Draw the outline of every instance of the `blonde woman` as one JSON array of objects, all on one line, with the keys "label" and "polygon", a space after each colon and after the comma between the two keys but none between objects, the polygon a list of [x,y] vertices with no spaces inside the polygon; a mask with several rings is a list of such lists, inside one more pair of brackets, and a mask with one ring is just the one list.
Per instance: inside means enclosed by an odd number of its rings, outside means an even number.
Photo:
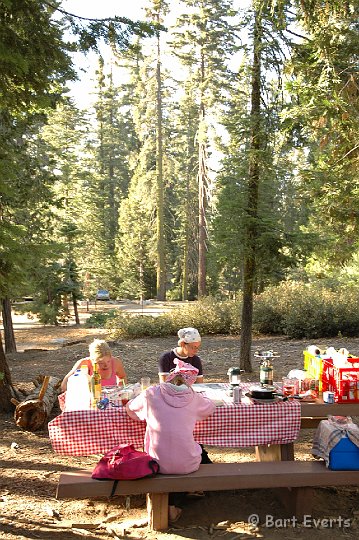
[{"label": "blonde woman", "polygon": [[95,339],[89,346],[89,357],[78,360],[68,374],[64,378],[61,385],[62,392],[67,390],[67,381],[72,374],[83,365],[87,365],[89,375],[91,376],[93,372],[93,363],[97,362],[99,372],[101,376],[101,386],[113,386],[119,384],[123,381],[127,382],[127,376],[121,359],[113,357],[109,346],[105,340]]}]

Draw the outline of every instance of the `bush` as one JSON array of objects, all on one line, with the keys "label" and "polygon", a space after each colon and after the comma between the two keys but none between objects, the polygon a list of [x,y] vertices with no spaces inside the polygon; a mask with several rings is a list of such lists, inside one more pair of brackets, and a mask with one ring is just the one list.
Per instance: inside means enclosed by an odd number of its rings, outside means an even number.
[{"label": "bush", "polygon": [[107,320],[106,327],[110,330],[110,334],[113,339],[135,338],[146,337],[161,337],[177,333],[176,330],[171,326],[171,322],[168,318],[166,314],[157,317],[144,315],[127,315],[119,312],[114,318]]},{"label": "bush", "polygon": [[198,329],[200,333],[205,335],[212,334],[226,334],[230,333],[231,321],[231,303],[227,301],[222,302],[210,297],[208,297],[200,301],[192,302],[173,310],[167,314],[168,319],[171,323],[172,327],[177,330],[184,327],[194,327]]},{"label": "bush", "polygon": [[[254,298],[253,322],[253,332],[260,334],[280,334],[296,339],[314,339],[341,335],[354,336],[359,334],[359,295],[357,289],[349,288],[336,291],[314,284],[295,282],[285,282],[270,288]],[[241,301],[222,301],[212,298],[208,298],[195,302],[189,302],[158,317],[143,315],[127,315],[122,312],[116,311],[95,314],[89,319],[88,324],[108,327],[113,338],[160,337],[176,334],[179,328],[192,326],[197,328],[202,335],[217,334],[240,334]]]},{"label": "bush", "polygon": [[92,314],[86,322],[85,325],[86,328],[104,328],[110,320],[116,317],[118,312],[117,310],[107,310],[109,311],[97,312]]},{"label": "bush", "polygon": [[253,319],[253,326],[252,324],[253,331],[259,334],[283,334],[283,314],[279,305],[276,301],[275,295],[273,299],[273,290],[270,289],[259,295],[254,298]]},{"label": "bush", "polygon": [[271,287],[255,299],[254,316],[254,327],[259,333],[283,334],[291,338],[299,339],[303,338],[310,339],[336,336],[340,333],[344,335],[357,335],[359,328],[359,297],[357,291],[343,288],[339,291],[334,291],[316,284],[311,284],[292,282],[285,282],[275,287]]},{"label": "bush", "polygon": [[231,310],[232,306],[230,302],[219,302],[211,298],[207,298],[202,301],[190,303],[172,310],[172,311],[156,317],[144,315],[137,316],[120,313],[114,318],[107,321],[106,326],[110,330],[112,339],[136,337],[160,337],[170,335],[176,335],[178,329],[191,326],[197,328],[201,334],[205,335],[212,334],[229,334],[231,331]]}]

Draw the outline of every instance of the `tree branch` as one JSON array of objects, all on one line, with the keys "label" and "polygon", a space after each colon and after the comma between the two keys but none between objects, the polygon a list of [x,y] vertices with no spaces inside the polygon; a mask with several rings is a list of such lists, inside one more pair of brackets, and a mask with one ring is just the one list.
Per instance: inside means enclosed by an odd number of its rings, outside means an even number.
[{"label": "tree branch", "polygon": [[62,8],[58,7],[50,2],[46,0],[42,0],[43,3],[49,7],[67,16],[72,17],[76,19],[87,21],[98,22],[116,21],[125,23],[126,24],[134,24],[134,21],[124,17],[118,17],[118,16],[102,18],[93,18],[83,17],[79,15],[74,14],[62,9]]}]

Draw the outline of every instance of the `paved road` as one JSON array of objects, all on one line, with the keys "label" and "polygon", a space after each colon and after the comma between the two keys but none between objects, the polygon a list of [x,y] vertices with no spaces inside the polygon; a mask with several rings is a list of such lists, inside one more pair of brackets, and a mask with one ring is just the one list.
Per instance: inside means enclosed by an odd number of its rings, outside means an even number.
[{"label": "paved road", "polygon": [[[181,302],[168,302],[146,301],[144,303],[126,302],[91,302],[88,307],[89,311],[87,313],[87,307],[86,302],[81,302],[79,306],[79,313],[80,323],[83,324],[91,315],[91,313],[98,311],[106,311],[112,309],[119,309],[127,313],[133,313],[156,316],[181,305]],[[43,326],[42,325],[34,314],[31,319],[25,314],[16,313],[13,309],[12,315],[14,330],[29,329]],[[3,330],[2,320],[0,318],[0,330]]]}]

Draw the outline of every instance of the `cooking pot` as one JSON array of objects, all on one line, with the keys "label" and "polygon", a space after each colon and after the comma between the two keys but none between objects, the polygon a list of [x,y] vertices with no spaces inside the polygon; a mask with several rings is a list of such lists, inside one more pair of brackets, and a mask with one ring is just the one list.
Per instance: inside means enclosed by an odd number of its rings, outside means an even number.
[{"label": "cooking pot", "polygon": [[271,400],[275,398],[277,395],[276,389],[272,386],[255,386],[250,388],[250,395],[255,399],[267,399]]}]

